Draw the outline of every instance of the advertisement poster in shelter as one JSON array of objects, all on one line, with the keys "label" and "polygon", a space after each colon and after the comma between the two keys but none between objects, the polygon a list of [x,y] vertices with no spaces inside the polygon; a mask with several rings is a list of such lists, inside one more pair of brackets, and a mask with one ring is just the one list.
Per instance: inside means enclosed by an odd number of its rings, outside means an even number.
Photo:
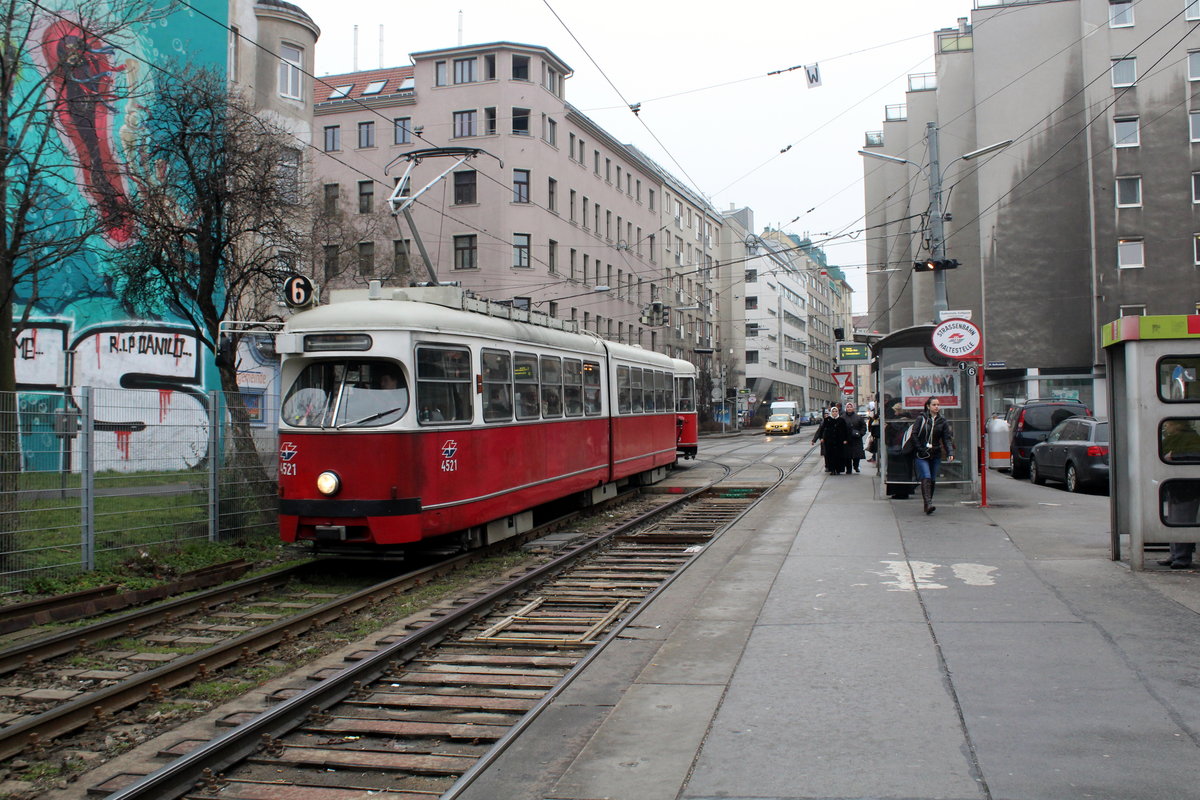
[{"label": "advertisement poster in shelter", "polygon": [[901,368],[902,397],[904,409],[922,409],[929,398],[937,397],[943,409],[956,409],[961,407],[961,387],[962,375],[957,368],[918,367],[918,368]]}]

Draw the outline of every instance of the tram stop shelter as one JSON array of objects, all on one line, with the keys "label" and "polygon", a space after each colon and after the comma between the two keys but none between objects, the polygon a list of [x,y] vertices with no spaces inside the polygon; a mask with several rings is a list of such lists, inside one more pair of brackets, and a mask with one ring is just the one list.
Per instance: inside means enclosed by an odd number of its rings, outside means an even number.
[{"label": "tram stop shelter", "polygon": [[1146,546],[1178,542],[1200,542],[1200,315],[1126,316],[1104,325],[1100,335],[1106,355],[1110,417],[1110,514],[1111,558],[1122,559],[1121,538],[1128,535],[1130,566],[1137,571],[1145,567]]},{"label": "tram stop shelter", "polygon": [[933,325],[921,325],[899,330],[872,343],[872,370],[880,419],[881,446],[878,450],[881,478],[885,494],[898,498],[908,497],[918,486],[910,458],[900,454],[901,441],[905,431],[921,412],[927,399],[935,395],[941,403],[941,413],[952,424],[956,453],[955,461],[942,460],[937,485],[940,492],[954,484],[966,497],[979,498],[979,405],[974,362],[959,361],[939,353],[932,345]]}]

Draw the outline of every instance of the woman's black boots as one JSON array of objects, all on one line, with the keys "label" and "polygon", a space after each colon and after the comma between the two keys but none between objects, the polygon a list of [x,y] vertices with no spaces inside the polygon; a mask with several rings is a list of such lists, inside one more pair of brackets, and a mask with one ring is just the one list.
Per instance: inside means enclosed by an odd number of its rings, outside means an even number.
[{"label": "woman's black boots", "polygon": [[920,489],[924,506],[924,513],[930,514],[937,509],[932,504],[934,489],[934,482],[930,479],[920,479]]}]

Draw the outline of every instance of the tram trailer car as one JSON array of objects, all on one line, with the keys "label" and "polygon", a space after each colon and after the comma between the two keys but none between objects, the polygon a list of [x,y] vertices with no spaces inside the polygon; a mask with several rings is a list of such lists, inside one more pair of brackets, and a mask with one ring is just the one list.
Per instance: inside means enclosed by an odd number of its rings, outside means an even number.
[{"label": "tram trailer car", "polygon": [[677,420],[677,453],[685,459],[694,459],[698,451],[698,424],[695,392],[696,368],[692,363],[681,359],[672,359],[675,377],[675,396]]},{"label": "tram trailer car", "polygon": [[[565,330],[558,320],[466,297],[455,287],[383,290],[374,285],[370,290],[333,292],[331,304],[295,315],[276,338],[285,395],[281,408],[279,459],[280,528],[283,541],[308,541],[321,550],[360,550],[393,548],[453,533],[461,546],[477,546],[529,530],[534,506],[576,495],[583,506],[614,495],[622,485],[656,483],[676,461],[682,435],[675,410],[676,361],[657,353]],[[694,369],[684,382],[694,398]]]}]

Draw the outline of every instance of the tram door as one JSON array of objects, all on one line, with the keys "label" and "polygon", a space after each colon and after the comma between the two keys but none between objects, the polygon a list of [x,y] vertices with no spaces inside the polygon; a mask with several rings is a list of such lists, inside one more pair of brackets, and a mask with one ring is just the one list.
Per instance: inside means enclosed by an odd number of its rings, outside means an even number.
[{"label": "tram door", "polygon": [[1131,568],[1144,569],[1146,561],[1145,546],[1181,542],[1200,542],[1200,315],[1183,316],[1125,317],[1106,325],[1101,335],[1107,356],[1111,446],[1110,456],[1111,490],[1111,553],[1114,560],[1122,558],[1122,538],[1128,537]]}]

